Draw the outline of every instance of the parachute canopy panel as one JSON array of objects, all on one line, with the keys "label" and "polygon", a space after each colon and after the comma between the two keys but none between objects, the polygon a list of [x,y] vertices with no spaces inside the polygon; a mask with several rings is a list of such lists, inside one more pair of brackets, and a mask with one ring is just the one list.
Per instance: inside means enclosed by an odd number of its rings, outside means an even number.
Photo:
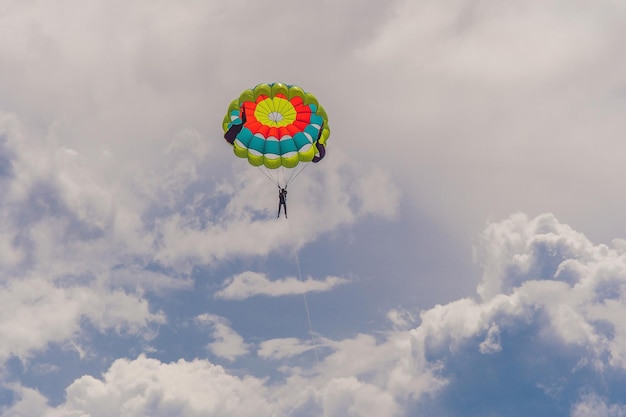
[{"label": "parachute canopy panel", "polygon": [[231,102],[223,121],[224,137],[233,147],[235,155],[242,158],[247,158],[250,164],[256,166],[264,166],[269,169],[286,168],[293,168],[302,162],[319,162],[325,155],[326,142],[330,134],[326,112],[313,94],[306,92],[298,86],[279,83],[264,83],[242,92],[239,97]]}]

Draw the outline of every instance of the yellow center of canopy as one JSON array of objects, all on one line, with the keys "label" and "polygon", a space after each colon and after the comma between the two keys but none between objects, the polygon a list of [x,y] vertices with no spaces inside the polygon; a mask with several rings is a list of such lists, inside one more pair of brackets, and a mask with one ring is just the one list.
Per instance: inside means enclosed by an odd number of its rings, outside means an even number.
[{"label": "yellow center of canopy", "polygon": [[262,124],[272,127],[283,127],[292,124],[296,119],[297,113],[294,107],[289,100],[279,97],[265,98],[257,104],[254,114],[255,118]]}]

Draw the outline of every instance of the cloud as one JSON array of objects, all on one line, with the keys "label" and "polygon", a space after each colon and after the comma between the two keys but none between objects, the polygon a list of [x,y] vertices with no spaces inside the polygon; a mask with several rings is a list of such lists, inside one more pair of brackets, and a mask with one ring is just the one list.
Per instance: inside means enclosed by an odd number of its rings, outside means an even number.
[{"label": "cloud", "polygon": [[[205,166],[207,161],[222,159],[194,129],[181,129],[151,158],[139,159],[114,146],[97,149],[86,149],[60,137],[54,126],[38,130],[28,125],[14,115],[1,113],[0,122],[1,146],[7,157],[7,175],[1,178],[0,255],[1,295],[8,300],[0,310],[9,343],[2,355],[27,355],[52,343],[61,343],[81,331],[84,317],[98,329],[126,329],[132,333],[141,333],[149,323],[165,321],[164,314],[149,311],[148,296],[174,289],[189,289],[193,267],[201,263],[213,263],[237,256],[264,256],[272,251],[309,242],[340,224],[348,224],[376,213],[387,217],[391,206],[374,204],[360,197],[360,191],[351,192],[348,184],[365,166],[340,167],[350,175],[338,180],[332,171],[313,172],[311,178],[302,177],[303,199],[296,190],[290,202],[294,215],[300,213],[309,221],[317,218],[309,215],[319,209],[319,215],[335,214],[332,221],[317,224],[305,221],[292,228],[285,222],[278,223],[267,211],[274,210],[275,194],[268,195],[255,179],[254,169],[233,157],[231,161],[241,175],[235,178],[229,170],[214,178]],[[300,284],[291,278],[275,282],[256,280],[254,289],[244,288],[246,283],[239,279],[221,293],[226,297],[243,298],[258,294],[275,295],[327,290],[346,281],[341,278],[329,277],[323,281],[308,280]],[[322,197],[333,203],[321,209],[325,203],[315,201],[324,188],[342,198]],[[394,189],[378,173],[361,179]],[[34,318],[30,324],[12,318],[17,310],[23,319]],[[43,290],[40,301],[29,298]],[[37,287],[26,296],[30,284]],[[396,197],[387,202],[393,205]]]},{"label": "cloud", "polygon": [[481,353],[485,354],[489,353],[493,353],[501,351],[502,347],[500,343],[500,331],[498,326],[494,324],[489,329],[487,333],[485,340],[479,345],[479,349]]},{"label": "cloud", "polygon": [[[548,3],[533,1],[521,8],[510,5],[492,5],[484,7],[462,0],[442,4],[432,1],[426,1],[419,4],[404,3],[399,6],[395,18],[389,22],[378,38],[366,48],[367,53],[395,57],[408,45],[416,46],[421,58],[428,58],[424,65],[431,70],[437,70],[460,77],[474,79],[484,83],[502,85],[504,81],[530,81],[536,77],[560,73],[565,67],[585,64],[584,57],[598,53],[597,48],[603,44],[604,29],[597,25],[606,17],[601,15],[583,19],[580,14],[588,10],[586,5],[556,1]],[[562,14],[566,12],[575,19],[566,19]],[[443,55],[433,56],[434,51],[440,51]],[[524,32],[529,27],[534,29],[533,33]],[[577,40],[572,43],[565,33]],[[436,39],[437,43],[427,43]],[[517,63],[523,64],[520,68]]]},{"label": "cloud", "polygon": [[117,290],[111,290],[96,284],[89,287],[80,285],[60,287],[45,279],[31,278],[27,279],[12,280],[0,287],[0,337],[4,341],[0,350],[0,359],[5,360],[13,355],[26,358],[32,355],[35,351],[44,349],[49,343],[62,343],[78,336],[81,329],[81,322],[85,319],[101,332],[112,330],[121,334],[135,334],[149,336],[149,325],[164,322],[162,313],[152,313],[146,301],[134,295]]},{"label": "cloud", "polygon": [[[626,378],[623,347],[624,333],[622,319],[626,282],[626,254],[620,246],[596,245],[548,213],[531,219],[519,213],[501,222],[488,225],[477,251],[478,258],[484,269],[483,279],[478,288],[481,300],[466,298],[421,312],[421,325],[410,331],[414,357],[431,364],[439,363],[443,366],[437,373],[446,383],[435,400],[422,409],[461,415],[482,415],[488,410],[514,415],[527,415],[533,413],[561,415],[571,402],[580,402],[581,413],[586,409],[580,393],[589,391],[602,396],[608,395],[619,408],[619,399],[599,381],[613,381],[609,384],[621,384]],[[532,396],[534,403],[524,402],[512,393],[526,391]],[[495,401],[484,402],[477,400],[488,393]],[[472,387],[470,381],[482,377],[480,386]]]},{"label": "cloud", "polygon": [[[365,416],[367,411],[356,411],[357,395],[349,389],[364,386],[386,396],[386,415],[413,415],[417,414],[473,416],[493,412],[514,416],[531,414],[574,415],[619,415],[624,406],[622,397],[610,386],[618,386],[626,381],[626,368],[623,361],[623,314],[626,283],[626,253],[619,240],[613,247],[595,244],[550,214],[530,218],[517,214],[486,228],[476,252],[477,259],[484,268],[483,280],[477,289],[483,297],[461,299],[421,311],[419,326],[406,330],[407,321],[397,309],[387,314],[396,329],[377,338],[366,333],[350,339],[324,342],[331,351],[324,356],[316,374],[322,391],[332,386],[336,388],[325,404],[327,412],[348,413]],[[264,356],[277,360],[279,341],[267,345]],[[294,353],[303,344],[288,340],[285,344]],[[490,292],[483,289],[496,288]]]},{"label": "cloud", "polygon": [[607,404],[604,399],[594,394],[589,394],[582,397],[580,402],[576,403],[572,408],[571,417],[618,417],[624,415],[626,412],[626,405],[611,404]]},{"label": "cloud", "polygon": [[[391,218],[398,212],[400,196],[393,179],[368,164],[354,159],[337,149],[324,163],[310,167],[291,187],[288,202],[290,222],[276,221],[277,195],[271,182],[243,160],[232,160],[231,169],[234,174],[221,173],[215,182],[203,186],[207,189],[214,189],[216,194],[228,201],[218,212],[191,210],[175,212],[155,220],[156,249],[155,259],[163,264],[181,269],[192,262],[215,263],[242,256],[266,256],[275,251],[279,253],[290,253],[294,247],[298,248],[340,228],[372,217]],[[213,205],[211,200],[202,200],[203,196],[198,196],[202,205]]]},{"label": "cloud", "polygon": [[127,416],[163,416],[182,415],[191,417],[196,416],[222,416],[226,415],[239,417],[271,415],[272,406],[267,397],[267,391],[262,380],[249,376],[241,378],[229,374],[221,367],[199,359],[191,361],[180,360],[172,363],[162,363],[157,360],[140,356],[134,360],[120,359],[114,362],[101,379],[85,376],[74,381],[67,389],[67,398],[66,402],[39,415],[49,417],[76,415],[87,415],[98,417],[123,414]]},{"label": "cloud", "polygon": [[626,369],[625,353],[621,346],[626,337],[619,315],[626,313],[623,302],[626,295],[626,254],[618,242],[613,248],[603,244],[595,245],[582,234],[561,223],[552,215],[548,214],[529,219],[519,213],[502,222],[489,225],[483,236],[484,240],[478,250],[484,260],[483,265],[485,272],[477,291],[488,304],[494,302],[498,304],[505,300],[511,305],[527,308],[531,305],[543,311],[553,327],[552,331],[566,343],[587,346],[593,359],[591,363],[600,367],[608,365]]},{"label": "cloud", "polygon": [[18,384],[10,384],[8,386],[13,392],[17,400],[9,407],[5,407],[1,410],[2,414],[0,414],[3,417],[11,417],[15,416],[26,417],[44,416],[49,411],[48,402],[45,396],[40,393],[36,390],[31,388],[21,386]]},{"label": "cloud", "polygon": [[267,340],[260,343],[257,353],[260,357],[272,360],[280,360],[296,356],[315,348],[311,343],[304,342],[296,338],[280,338]]},{"label": "cloud", "polygon": [[328,291],[338,285],[345,284],[350,281],[344,278],[330,276],[323,280],[315,280],[310,277],[302,281],[295,277],[290,277],[280,280],[271,281],[264,274],[248,271],[237,275],[227,281],[222,289],[215,293],[215,297],[224,299],[235,300],[241,300],[258,295],[273,296],[273,297],[280,296],[302,294],[309,292],[319,292]]},{"label": "cloud", "polygon": [[415,323],[415,319],[412,314],[408,311],[399,309],[392,309],[387,312],[387,318],[391,323],[393,328],[397,330],[404,330],[408,329]]},{"label": "cloud", "polygon": [[[394,12],[372,39],[355,51],[354,63],[368,71],[353,71],[352,65],[345,65],[344,89],[357,90],[375,78],[385,80],[383,88],[342,111],[342,118],[349,120],[377,120],[384,113],[385,122],[352,126],[345,139],[360,158],[379,161],[398,178],[405,199],[412,201],[419,209],[470,239],[483,228],[485,219],[498,219],[518,210],[535,214],[551,209],[603,242],[625,234],[618,215],[626,206],[626,198],[615,191],[625,171],[616,157],[607,154],[606,149],[623,155],[625,144],[618,139],[625,123],[616,116],[623,107],[623,84],[620,69],[624,67],[624,46],[616,41],[623,35],[624,7],[609,0],[591,5],[583,2],[551,1],[530,1],[519,7],[515,4],[479,4],[464,0],[441,2],[428,0],[417,3],[403,2],[392,5]],[[384,138],[384,146],[363,146],[363,137],[369,137],[375,145],[377,138]],[[580,194],[591,196],[585,204],[580,204]]]},{"label": "cloud", "polygon": [[[221,47],[216,42],[226,28],[221,17],[238,20],[244,30],[225,52],[239,60],[236,43],[248,44],[245,33],[256,26],[255,7],[249,6],[243,14],[238,6],[207,5],[191,8],[170,5],[148,12],[147,2],[125,9],[124,18],[113,19],[121,4],[95,4],[88,7],[70,0],[64,0],[68,13],[42,6],[33,8],[11,8],[2,18],[2,33],[12,33],[13,42],[0,42],[0,49],[12,64],[1,69],[0,78],[9,92],[0,99],[0,110],[14,112],[2,115],[2,133],[11,174],[6,184],[5,202],[10,205],[9,223],[13,213],[25,212],[23,218],[47,224],[59,214],[62,220],[51,240],[31,243],[40,236],[24,235],[33,247],[28,249],[5,243],[18,232],[8,229],[0,247],[6,247],[5,258],[16,262],[34,254],[44,264],[68,246],[73,246],[63,260],[65,268],[78,250],[80,259],[125,266],[131,259],[142,267],[152,261],[188,273],[196,262],[213,263],[237,256],[262,256],[294,244],[285,226],[271,222],[276,201],[271,184],[259,181],[256,170],[234,156],[221,137],[220,122],[228,103],[244,88],[259,82],[258,76],[222,77],[223,70],[232,75],[234,60],[215,60],[196,51]],[[396,212],[399,195],[389,175],[366,162],[343,156],[339,146],[309,181],[304,174],[298,179],[300,192],[290,190],[290,213],[303,219],[295,231],[299,246],[338,227],[372,215],[390,217]],[[347,23],[359,27],[359,15],[333,23],[336,31],[344,31]],[[71,232],[80,237],[61,246],[52,244],[60,234]],[[40,200],[44,191],[47,199],[37,213],[22,208]],[[374,32],[379,15],[361,14],[371,22],[368,30]],[[160,17],[162,13],[177,18],[168,23]],[[390,7],[371,5],[385,14]],[[32,68],[47,68],[45,77]],[[76,39],[74,33],[89,33],[82,39]],[[281,14],[295,8],[285,4]],[[348,14],[350,8],[331,7]],[[282,36],[284,28],[270,28]],[[332,33],[325,30],[324,37],[329,42]],[[315,23],[313,15],[302,14]],[[319,34],[310,38],[320,43]]]},{"label": "cloud", "polygon": [[360,416],[364,417],[387,416],[391,417],[398,414],[398,405],[390,394],[373,385],[364,383],[353,377],[347,378],[338,378],[331,380],[325,389],[324,402],[323,404],[325,413],[330,416]]},{"label": "cloud", "polygon": [[[374,383],[365,381],[357,376],[340,376],[342,369],[337,370],[338,375],[330,378],[304,377],[295,370],[285,380],[273,383],[267,380],[248,375],[242,377],[236,376],[222,367],[200,359],[189,361],[182,360],[166,363],[141,355],[135,359],[117,359],[100,379],[86,375],[79,378],[66,388],[66,399],[56,407],[48,405],[43,396],[34,390],[19,386],[11,387],[18,400],[3,411],[3,416],[10,416],[22,411],[24,417],[39,416],[50,417],[74,415],[108,416],[122,411],[129,417],[147,415],[158,416],[173,415],[198,416],[202,415],[265,416],[296,414],[308,417],[324,413],[329,417],[336,417],[348,415],[365,417],[401,415],[399,405],[392,393]],[[377,362],[386,362],[389,358],[381,357]]]},{"label": "cloud", "polygon": [[[247,415],[257,406],[256,415],[313,415],[325,412],[327,416],[369,416],[448,415],[478,416],[490,412],[509,415],[613,416],[623,412],[623,400],[613,388],[626,382],[623,321],[626,290],[626,253],[620,240],[613,247],[595,244],[548,213],[534,218],[518,214],[487,227],[475,254],[485,270],[477,298],[464,298],[420,312],[420,324],[408,330],[410,314],[394,309],[388,315],[393,329],[375,334],[364,333],[338,340],[324,339],[320,362],[305,364],[301,354],[312,348],[311,343],[294,338],[262,340],[256,353],[260,360],[269,360],[281,375],[268,378],[251,374],[241,378],[203,360],[164,363],[141,356],[135,360],[119,359],[99,380],[85,375],[69,385],[65,402],[39,415],[50,416],[86,412],[96,416],[112,410],[128,410],[128,415],[162,415],[173,410],[188,415],[227,412],[231,415]],[[231,328],[225,318],[210,314],[197,315],[196,323],[211,327],[215,341],[207,346],[218,356],[231,360],[250,352],[251,346]],[[19,395],[37,396],[35,391],[13,387]],[[23,407],[25,402],[17,400],[13,407]]]},{"label": "cloud", "polygon": [[[624,243],[597,244],[625,234],[624,167],[624,6],[609,0],[591,3],[557,0],[494,4],[462,0],[406,2],[357,1],[310,3],[218,3],[89,2],[60,0],[61,4],[9,4],[0,15],[0,135],[0,299],[0,329],[8,341],[1,355],[27,357],[51,345],[70,341],[91,325],[101,332],[139,335],[166,318],[155,306],[179,301],[165,296],[189,289],[194,275],[210,265],[212,285],[223,282],[222,266],[260,261],[270,254],[288,258],[294,249],[332,235],[350,236],[353,226],[378,218],[398,220],[407,234],[415,228],[406,212],[438,226],[462,247],[483,226],[485,218],[499,219],[516,209],[535,214],[550,209],[585,233],[581,234],[549,215],[530,218],[521,214],[488,226],[477,248],[477,260],[485,270],[475,297],[432,299],[415,323],[398,309],[388,315],[391,330],[376,333],[368,322],[326,344],[320,367],[307,366],[297,352],[310,345],[302,341],[260,342],[259,359],[288,363],[285,383],[249,376],[260,385],[258,414],[319,414],[324,403],[331,414],[484,415],[489,411],[511,416],[518,413],[555,415],[623,412],[623,400],[606,385],[623,386],[626,339],[624,325]],[[290,222],[275,222],[276,196],[271,186],[242,160],[236,160],[221,139],[220,122],[228,102],[247,86],[276,79],[300,84],[315,92],[328,110],[332,131],[327,159],[301,176],[289,195]],[[165,363],[145,358],[122,361],[117,369],[145,378],[136,398],[122,398],[130,376],[82,377],[60,408],[45,405],[45,395],[31,388],[15,389],[22,400],[6,415],[44,415],[43,406],[56,415],[97,414],[98,407],[124,408],[129,416],[175,412],[197,401],[191,391],[178,403],[160,394],[174,392],[160,373],[191,374],[188,361]],[[253,282],[263,290],[300,292],[309,287],[334,285],[332,269],[325,280],[272,280],[260,274]],[[214,319],[215,350],[228,345],[251,351],[247,332],[235,333],[228,323]],[[444,274],[419,269],[393,272],[419,284],[426,274],[446,286]],[[468,253],[442,251],[440,263],[453,263]],[[247,415],[236,394],[231,415]],[[226,381],[246,385],[246,379],[222,371]],[[403,239],[391,239],[391,250],[401,251]],[[289,51],[289,59],[278,59],[271,51]],[[244,284],[235,297],[252,296]],[[411,296],[400,284],[393,295]],[[197,367],[211,369],[209,362],[199,361]],[[490,398],[490,410],[480,399]]]},{"label": "cloud", "polygon": [[195,320],[198,324],[212,328],[212,338],[215,340],[207,345],[208,350],[217,356],[232,361],[238,357],[248,354],[249,346],[245,343],[243,338],[231,328],[227,319],[211,314],[203,314],[196,317]]},{"label": "cloud", "polygon": [[[261,65],[254,73],[242,69],[239,76],[231,72],[254,56],[268,56],[260,49],[248,49],[248,35],[256,36],[257,4],[242,11],[238,4],[186,7],[142,3],[128,7],[119,2],[84,4],[71,0],[64,0],[59,10],[39,3],[28,7],[8,7],[0,17],[0,54],[8,60],[0,69],[0,232],[0,297],[6,301],[0,308],[0,332],[8,341],[0,352],[0,358],[43,356],[50,345],[75,346],[109,359],[111,345],[94,346],[99,331],[116,340],[130,335],[147,338],[158,337],[151,327],[168,321],[181,312],[168,310],[171,301],[190,288],[198,270],[208,264],[218,269],[231,260],[288,253],[340,228],[375,218],[395,217],[401,196],[393,178],[372,161],[355,159],[341,146],[335,146],[323,163],[300,176],[289,194],[290,217],[302,221],[289,223],[275,221],[276,197],[273,186],[243,160],[236,159],[221,137],[221,119],[231,98],[262,79],[296,81],[325,95],[315,68],[326,69],[326,64],[313,59],[304,70],[269,60],[274,69]],[[251,346],[225,322],[212,322],[210,352],[230,361],[244,355]],[[332,38],[349,27],[359,27],[363,19],[348,5],[326,5],[352,17],[334,21],[323,34],[307,32],[306,37],[314,43],[331,42],[341,51],[362,42],[358,35],[340,46]],[[272,294],[328,290],[346,280],[331,276],[321,281],[308,279],[301,285],[287,278],[261,289]],[[325,13],[315,6],[300,20],[282,19],[295,28],[305,23],[318,24]],[[380,14],[359,13],[370,22],[367,32],[374,36],[380,16],[389,14],[388,5],[371,4]],[[237,32],[226,49],[219,41],[233,20],[240,22],[244,32]],[[292,62],[311,61],[308,51],[292,47]],[[270,26],[281,41],[290,42],[282,27]],[[214,60],[218,49],[230,56]],[[298,8],[286,3],[280,13]],[[80,372],[85,362],[66,372]],[[237,45],[249,50],[240,56]]]}]

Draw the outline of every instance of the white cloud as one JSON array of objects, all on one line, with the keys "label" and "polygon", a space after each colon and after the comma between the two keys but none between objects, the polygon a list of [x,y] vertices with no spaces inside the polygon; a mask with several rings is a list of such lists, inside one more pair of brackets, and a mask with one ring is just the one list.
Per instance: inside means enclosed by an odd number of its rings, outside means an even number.
[{"label": "white cloud", "polygon": [[34,389],[20,386],[16,384],[11,384],[6,387],[11,389],[16,397],[16,401],[9,407],[0,409],[0,416],[5,417],[34,417],[47,415],[49,409],[46,397]]},{"label": "white cloud", "polygon": [[[626,253],[620,246],[612,248],[603,244],[595,245],[584,236],[561,223],[552,215],[543,215],[529,220],[525,215],[515,215],[505,221],[490,225],[483,236],[484,241],[479,250],[483,257],[485,273],[478,290],[485,301],[484,306],[506,300],[510,312],[514,304],[518,312],[538,308],[545,312],[553,332],[561,337],[565,343],[588,346],[593,354],[591,360],[598,366],[608,365],[626,368],[626,353],[622,347],[626,337],[626,331],[620,318],[626,313],[624,305],[626,294]],[[602,328],[608,325],[613,330],[608,333]],[[608,362],[602,359],[608,354]]]},{"label": "white cloud", "polygon": [[626,414],[626,405],[613,404],[609,404],[602,398],[595,394],[589,394],[582,397],[581,401],[575,404],[572,408],[571,417],[620,417]]},{"label": "white cloud", "polygon": [[369,417],[384,416],[391,417],[397,415],[399,410],[398,405],[392,395],[371,384],[366,384],[353,377],[332,379],[325,388],[324,393],[324,412],[326,416],[333,417],[347,416],[354,417]]},{"label": "white cloud", "polygon": [[296,356],[315,348],[310,342],[304,342],[296,338],[280,338],[276,339],[272,339],[261,342],[257,352],[258,356],[272,360],[280,360]]},{"label": "white cloud", "polygon": [[[323,365],[320,371],[305,377],[297,368],[291,368],[291,374],[282,381],[272,382],[252,376],[236,377],[221,367],[201,359],[164,363],[141,355],[135,360],[117,359],[100,379],[87,375],[77,379],[67,388],[65,402],[55,407],[47,406],[44,412],[37,410],[39,416],[51,417],[74,415],[107,416],[122,413],[130,417],[148,415],[156,416],[183,415],[284,416],[296,414],[309,417],[323,413],[329,417],[351,416],[360,417],[389,416],[401,415],[401,407],[392,385],[386,385],[388,367],[377,368],[378,364],[394,364],[400,356],[391,349],[399,340],[378,345],[368,342],[366,349],[353,350],[362,337],[335,343],[336,355],[350,358],[349,365],[345,367],[338,356]],[[12,387],[21,399],[1,415],[11,416],[23,408],[26,397],[37,393],[25,387]],[[284,356],[272,347],[273,352],[267,357],[273,360],[288,359],[291,355]],[[219,323],[221,318],[202,316],[197,319],[202,322]],[[407,343],[399,352],[402,356],[408,354]],[[41,395],[36,395],[42,408],[46,401]],[[290,343],[293,348],[298,342],[282,340],[278,343]],[[331,375],[325,370],[334,367]],[[34,412],[23,417],[35,416]],[[278,344],[271,342],[267,346]]]},{"label": "white cloud", "polygon": [[225,282],[224,287],[214,295],[218,298],[236,300],[241,300],[258,295],[273,296],[280,296],[300,294],[304,294],[308,292],[319,292],[328,291],[338,285],[345,284],[350,281],[344,278],[330,276],[323,280],[315,280],[310,277],[302,281],[295,277],[289,277],[284,279],[271,281],[265,274],[248,271],[237,275]]},{"label": "white cloud", "polygon": [[415,319],[409,311],[400,309],[392,309],[387,312],[387,318],[391,323],[395,330],[406,330],[415,324]]},{"label": "white cloud", "polygon": [[208,350],[217,356],[232,361],[238,357],[248,354],[249,347],[241,336],[230,327],[230,323],[225,318],[210,314],[203,314],[196,317],[196,322],[205,326],[209,326],[212,330],[212,338],[215,340],[207,345]]},{"label": "white cloud", "polygon": [[[410,332],[414,361],[443,365],[438,374],[447,382],[446,389],[455,395],[455,389],[466,390],[470,387],[473,366],[482,367],[485,374],[502,372],[501,378],[507,378],[508,369],[533,369],[530,373],[518,376],[519,386],[541,386],[545,394],[536,407],[548,407],[577,398],[581,390],[604,390],[596,384],[595,378],[606,378],[610,373],[620,382],[625,369],[623,348],[625,337],[623,322],[626,291],[626,252],[620,247],[597,245],[548,214],[531,219],[519,214],[501,222],[488,225],[477,252],[484,269],[484,275],[478,290],[482,297],[479,301],[466,298],[421,312],[421,325]],[[592,409],[582,401],[574,412],[583,413]],[[497,379],[493,386],[484,381],[486,390],[498,389],[497,384],[505,381]],[[481,355],[489,355],[493,360],[480,359]],[[622,405],[612,405],[610,414]],[[527,412],[542,410],[530,407]]]},{"label": "white cloud", "polygon": [[493,353],[501,351],[502,347],[500,343],[500,331],[497,325],[493,324],[489,329],[486,337],[484,341],[480,343],[479,348],[480,352],[484,354],[489,353]]},{"label": "white cloud", "polygon": [[[327,341],[327,345],[332,348],[332,352],[325,357],[318,367],[323,391],[332,398],[338,398],[329,393],[334,385],[346,383],[354,388],[367,386],[366,391],[382,393],[381,406],[391,413],[403,403],[417,401],[429,395],[435,395],[447,382],[438,373],[441,364],[431,363],[422,357],[421,348],[411,337],[408,331],[397,331],[382,335],[378,338],[368,334],[360,334],[352,338],[333,342]],[[356,390],[342,400],[344,405],[355,403],[357,394]],[[369,416],[368,412],[361,410],[358,415]]]},{"label": "white cloud", "polygon": [[88,415],[94,417],[121,415],[136,417],[149,415],[153,417],[178,415],[191,417],[196,416],[222,416],[227,415],[236,417],[259,416],[270,416],[272,407],[262,380],[248,376],[241,378],[229,374],[221,367],[204,360],[180,361],[169,363],[164,363],[142,356],[133,360],[121,359],[114,362],[102,379],[85,376],[74,381],[67,389],[67,401],[43,414],[39,414],[47,417]]},{"label": "white cloud", "polygon": [[0,338],[4,341],[0,350],[0,359],[6,360],[10,356],[28,357],[38,350],[42,350],[50,343],[62,343],[76,336],[81,329],[81,320],[86,319],[102,332],[112,330],[121,333],[149,335],[149,324],[163,322],[164,318],[161,313],[153,313],[149,311],[148,303],[137,296],[120,291],[112,291],[96,284],[90,287],[76,286],[58,287],[46,279],[30,278],[9,281],[0,288]]},{"label": "white cloud", "polygon": [[[478,248],[484,274],[478,289],[479,293],[484,300],[501,293],[508,294],[523,281],[534,279],[554,278],[555,270],[549,269],[542,272],[541,268],[551,267],[546,261],[558,262],[557,267],[564,259],[569,261],[562,266],[572,265],[580,258],[585,263],[595,250],[592,245],[583,234],[576,232],[566,225],[559,223],[552,215],[546,214],[529,221],[526,215],[517,214],[502,222],[489,225],[481,237],[483,242]],[[560,278],[569,279],[564,272]],[[604,250],[601,245],[598,250]]]}]

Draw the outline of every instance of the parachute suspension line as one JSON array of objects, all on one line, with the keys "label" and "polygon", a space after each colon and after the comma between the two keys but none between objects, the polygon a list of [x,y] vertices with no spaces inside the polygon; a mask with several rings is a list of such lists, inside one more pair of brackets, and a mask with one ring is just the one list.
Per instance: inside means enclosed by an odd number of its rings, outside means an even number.
[{"label": "parachute suspension line", "polygon": [[308,165],[308,164],[301,163],[297,168],[289,168],[281,167],[277,169],[270,169],[262,165],[255,167],[258,169],[273,183],[279,188],[285,188],[301,174]]},{"label": "parachute suspension line", "polygon": [[295,170],[290,177],[286,183],[288,185],[300,175],[308,165],[309,164],[301,164],[302,166],[303,167],[298,170]]},{"label": "parachute suspension line", "polygon": [[275,185],[279,188],[280,188],[280,175],[277,169],[271,169],[264,167],[262,168],[270,175],[273,180]]},{"label": "parachute suspension line", "polygon": [[263,166],[257,166],[257,168],[271,181],[280,188],[278,179],[273,176],[270,170]]},{"label": "parachute suspension line", "polygon": [[[304,303],[306,315],[310,337],[312,343],[317,367],[320,365],[318,352],[316,344],[316,340],[309,309],[307,300],[306,291],[303,294]],[[299,250],[293,238],[293,234],[290,222],[287,220],[290,233],[291,237],[294,242],[294,251],[295,257],[298,276],[299,281],[303,282],[300,264],[299,257]]]}]

